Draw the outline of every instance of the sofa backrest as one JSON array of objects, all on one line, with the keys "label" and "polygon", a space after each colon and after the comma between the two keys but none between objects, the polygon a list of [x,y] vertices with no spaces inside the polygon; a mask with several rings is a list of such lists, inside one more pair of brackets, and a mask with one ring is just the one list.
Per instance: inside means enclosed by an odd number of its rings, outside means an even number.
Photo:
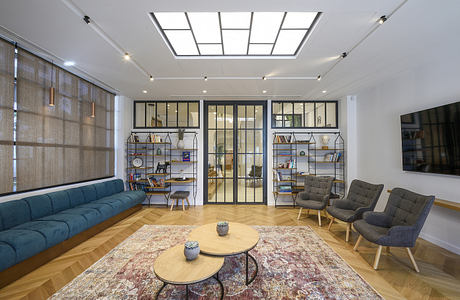
[{"label": "sofa backrest", "polygon": [[415,225],[419,233],[431,208],[434,201],[435,196],[427,196],[415,193],[402,188],[394,188],[390,194],[385,210],[386,214],[391,217],[391,226],[406,225],[410,226]]},{"label": "sofa backrest", "polygon": [[63,191],[59,191],[46,194],[47,195],[48,195],[51,200],[52,207],[53,213],[54,214],[67,209],[71,208],[70,201],[69,197],[67,193],[67,190],[61,190]]},{"label": "sofa backrest", "polygon": [[111,195],[110,192],[110,191],[107,187],[106,182],[95,183],[94,186],[96,191],[97,199],[100,199]]},{"label": "sofa backrest", "polygon": [[79,188],[82,192],[84,196],[83,203],[86,203],[97,200],[98,198],[96,192],[96,190],[94,184],[90,184],[92,185],[88,185],[80,187]]},{"label": "sofa backrest", "polygon": [[329,196],[331,191],[333,179],[332,177],[324,176],[305,176],[305,192],[309,195],[309,199],[312,200],[323,201],[325,196]]},{"label": "sofa backrest", "polygon": [[0,230],[5,230],[27,222],[31,221],[30,210],[28,203],[22,199],[20,200],[16,200],[5,202],[0,203]]},{"label": "sofa backrest", "polygon": [[350,186],[347,198],[352,204],[352,209],[355,210],[360,207],[370,207],[370,210],[374,210],[375,207],[382,191],[384,186],[383,184],[373,184],[356,179],[352,181]]},{"label": "sofa backrest", "polygon": [[48,195],[49,194],[43,194],[41,195],[37,195],[24,198],[22,199],[24,200],[28,203],[30,210],[31,221],[32,220],[33,220],[47,216],[53,214],[53,208],[52,204],[51,199]]}]

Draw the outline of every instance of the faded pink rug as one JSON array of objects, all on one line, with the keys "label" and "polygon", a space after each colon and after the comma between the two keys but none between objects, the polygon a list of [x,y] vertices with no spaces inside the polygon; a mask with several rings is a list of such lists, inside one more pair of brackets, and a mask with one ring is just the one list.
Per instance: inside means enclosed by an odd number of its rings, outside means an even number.
[{"label": "faded pink rug", "polygon": [[[380,295],[364,280],[308,226],[254,226],[260,233],[260,242],[250,253],[258,260],[259,270],[257,277],[249,286],[245,286],[245,255],[227,257],[219,275],[225,289],[225,299],[383,299]],[[153,269],[155,258],[163,251],[172,246],[185,242],[193,226],[167,226],[145,225],[76,278],[53,295],[50,299],[153,299],[163,283],[155,277]],[[216,280],[210,279],[201,283],[190,286],[189,299],[217,299],[220,294],[220,288]],[[161,293],[159,299],[185,299],[185,287],[168,285]],[[250,259],[250,275],[255,270]]]}]

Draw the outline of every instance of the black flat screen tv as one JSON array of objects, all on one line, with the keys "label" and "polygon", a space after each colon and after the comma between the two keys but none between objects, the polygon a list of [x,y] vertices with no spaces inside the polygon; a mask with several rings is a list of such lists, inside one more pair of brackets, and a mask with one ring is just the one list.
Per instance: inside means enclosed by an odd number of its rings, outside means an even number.
[{"label": "black flat screen tv", "polygon": [[403,170],[408,171],[443,174],[454,175],[460,176],[460,102],[449,104],[400,116],[401,124],[402,152],[402,158]]}]

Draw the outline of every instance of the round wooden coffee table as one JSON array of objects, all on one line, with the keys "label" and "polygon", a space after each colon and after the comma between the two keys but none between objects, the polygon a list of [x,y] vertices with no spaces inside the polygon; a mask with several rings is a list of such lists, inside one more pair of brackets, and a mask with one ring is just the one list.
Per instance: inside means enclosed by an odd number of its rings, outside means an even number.
[{"label": "round wooden coffee table", "polygon": [[224,293],[224,288],[218,277],[218,271],[222,268],[224,261],[224,257],[209,256],[200,254],[194,261],[187,261],[184,255],[184,245],[177,245],[161,253],[156,259],[154,263],[154,271],[156,276],[164,283],[156,295],[156,300],[164,287],[169,284],[176,285],[186,285],[186,298],[188,299],[189,290],[188,289],[188,285],[201,282],[212,277],[219,283],[221,290],[221,299],[223,299]]},{"label": "round wooden coffee table", "polygon": [[[201,254],[202,253],[215,256],[230,256],[244,253],[246,256],[246,284],[248,285],[256,278],[258,271],[258,264],[254,257],[247,253],[256,246],[259,240],[259,233],[253,228],[247,225],[239,223],[229,222],[229,231],[227,235],[223,236],[219,236],[216,231],[216,227],[217,223],[206,224],[196,228],[189,234],[189,240],[195,240],[199,242]],[[256,268],[254,275],[250,279],[248,273],[249,256],[253,261]]]}]

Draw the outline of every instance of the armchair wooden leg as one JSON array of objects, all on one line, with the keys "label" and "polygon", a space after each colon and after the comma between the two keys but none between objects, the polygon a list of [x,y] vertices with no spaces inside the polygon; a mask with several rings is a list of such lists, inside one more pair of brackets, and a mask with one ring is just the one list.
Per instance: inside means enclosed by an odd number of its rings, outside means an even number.
[{"label": "armchair wooden leg", "polygon": [[172,199],[171,202],[171,206],[170,210],[172,211],[174,206],[174,199]]},{"label": "armchair wooden leg", "polygon": [[185,211],[185,199],[182,199],[182,210]]},{"label": "armchair wooden leg", "polygon": [[328,231],[329,231],[333,223],[335,218],[333,217],[332,217],[328,227]]},{"label": "armchair wooden leg", "polygon": [[415,270],[417,271],[415,272],[420,272],[414,257],[410,249],[411,248],[406,248],[408,254]]},{"label": "armchair wooden leg", "polygon": [[316,211],[318,212],[318,221],[320,228],[321,226],[321,211],[320,210]]},{"label": "armchair wooden leg", "polygon": [[305,214],[307,214],[307,218],[308,218],[310,213],[310,209],[307,209],[307,213]]},{"label": "armchair wooden leg", "polygon": [[390,253],[390,246],[386,246],[386,249],[385,250],[387,254]]},{"label": "armchair wooden leg", "polygon": [[384,246],[379,245],[377,251],[374,262],[373,268],[376,270],[378,269],[378,266],[381,254],[382,248]]},{"label": "armchair wooden leg", "polygon": [[357,251],[357,249],[363,238],[362,235],[359,235],[358,239],[353,249],[355,251]]},{"label": "armchair wooden leg", "polygon": [[304,208],[301,207],[299,211],[299,213],[297,219],[298,221],[300,219],[302,210]]},{"label": "armchair wooden leg", "polygon": [[349,240],[350,231],[351,227],[351,223],[347,223],[346,232],[346,242],[350,241]]}]

